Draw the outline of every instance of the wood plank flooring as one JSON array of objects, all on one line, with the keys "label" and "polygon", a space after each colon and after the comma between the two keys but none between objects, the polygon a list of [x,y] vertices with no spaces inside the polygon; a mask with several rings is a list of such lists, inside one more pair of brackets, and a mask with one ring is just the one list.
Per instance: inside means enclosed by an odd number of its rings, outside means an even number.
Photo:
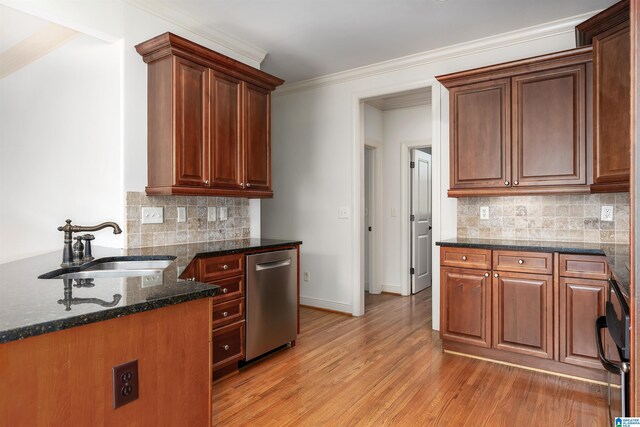
[{"label": "wood plank flooring", "polygon": [[366,295],[366,317],[351,317],[305,308],[301,309],[301,331],[296,347],[282,351],[214,385],[213,400],[214,426],[419,426],[444,425],[495,426],[607,426],[606,387],[602,386],[443,353],[438,333],[431,330],[431,298],[430,289],[411,297],[384,295]]}]

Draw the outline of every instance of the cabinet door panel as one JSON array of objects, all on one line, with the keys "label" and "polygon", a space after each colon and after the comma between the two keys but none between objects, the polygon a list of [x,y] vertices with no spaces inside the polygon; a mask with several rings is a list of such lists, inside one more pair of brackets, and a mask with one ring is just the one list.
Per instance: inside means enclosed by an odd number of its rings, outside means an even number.
[{"label": "cabinet door panel", "polygon": [[242,156],[241,111],[241,84],[239,80],[211,71],[210,76],[210,84],[211,98],[210,102],[211,114],[210,174],[210,187],[221,187],[240,188],[242,183]]},{"label": "cabinet door panel", "polygon": [[627,22],[593,38],[594,66],[594,183],[629,182],[630,166],[630,83],[629,71],[630,67],[630,42],[629,27]]},{"label": "cabinet door panel", "polygon": [[510,182],[510,118],[508,113],[510,100],[510,79],[501,79],[486,83],[473,84],[452,88],[450,92],[451,154],[452,161],[451,178],[451,188],[492,187],[505,187],[505,182]]},{"label": "cabinet door panel", "polygon": [[553,309],[552,276],[518,273],[499,273],[497,277],[493,277],[493,311],[494,315],[493,330],[493,347],[496,349],[525,354],[547,359],[553,359]]},{"label": "cabinet door panel", "polygon": [[175,135],[175,154],[176,162],[174,174],[175,185],[192,186],[205,186],[208,166],[207,156],[208,136],[208,69],[184,59],[176,57],[174,61],[174,71],[176,82],[174,87]]},{"label": "cabinet door panel", "polygon": [[491,289],[488,271],[453,268],[441,268],[441,281],[443,292],[441,303],[441,338],[488,348],[491,346]]},{"label": "cabinet door panel", "polygon": [[584,64],[551,70],[547,70],[514,77],[512,81],[513,171],[514,186],[527,186],[581,184],[586,184],[586,114],[585,103],[586,89]]},{"label": "cabinet door panel", "polygon": [[605,315],[605,306],[607,294],[607,281],[560,277],[559,285],[560,297],[559,303],[560,337],[560,361],[566,363],[598,369],[603,369],[598,357],[595,335],[595,321],[600,316]]},{"label": "cabinet door panel", "polygon": [[244,97],[245,107],[244,105],[245,115],[244,119],[245,133],[245,152],[244,156],[245,160],[245,183],[249,189],[258,190],[270,190],[271,185],[270,136],[270,92],[249,84],[245,84]]}]

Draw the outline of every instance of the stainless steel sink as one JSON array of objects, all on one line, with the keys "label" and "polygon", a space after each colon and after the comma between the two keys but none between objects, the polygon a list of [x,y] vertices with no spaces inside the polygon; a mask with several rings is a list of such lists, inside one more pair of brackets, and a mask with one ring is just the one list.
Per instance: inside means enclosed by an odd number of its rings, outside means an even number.
[{"label": "stainless steel sink", "polygon": [[93,262],[85,268],[79,267],[81,270],[70,271],[58,270],[40,276],[40,278],[47,279],[69,279],[92,278],[127,277],[155,275],[159,274],[172,263],[173,259],[145,259],[141,260],[113,260],[102,262],[99,259]]}]

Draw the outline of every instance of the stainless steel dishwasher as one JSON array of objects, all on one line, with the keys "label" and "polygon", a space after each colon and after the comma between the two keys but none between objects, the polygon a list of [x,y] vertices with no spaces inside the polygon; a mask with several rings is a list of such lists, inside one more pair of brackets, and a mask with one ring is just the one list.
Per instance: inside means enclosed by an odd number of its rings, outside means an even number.
[{"label": "stainless steel dishwasher", "polygon": [[297,263],[297,253],[295,249],[256,254],[247,256],[247,292],[246,299],[247,303],[246,312],[247,323],[246,348],[246,360],[250,360],[296,339],[297,335],[297,276],[298,272]]}]

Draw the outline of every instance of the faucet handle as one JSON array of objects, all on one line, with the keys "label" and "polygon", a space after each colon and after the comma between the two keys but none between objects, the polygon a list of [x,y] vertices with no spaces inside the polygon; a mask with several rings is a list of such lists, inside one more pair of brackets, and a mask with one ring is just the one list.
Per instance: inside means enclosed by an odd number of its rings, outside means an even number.
[{"label": "faucet handle", "polygon": [[56,229],[58,229],[58,231],[67,231],[67,230],[71,225],[72,220],[71,219],[67,219],[65,220],[66,224],[65,226],[60,226]]},{"label": "faucet handle", "polygon": [[95,236],[91,234],[85,234],[81,236],[83,240],[88,241],[94,240],[95,238]]}]

